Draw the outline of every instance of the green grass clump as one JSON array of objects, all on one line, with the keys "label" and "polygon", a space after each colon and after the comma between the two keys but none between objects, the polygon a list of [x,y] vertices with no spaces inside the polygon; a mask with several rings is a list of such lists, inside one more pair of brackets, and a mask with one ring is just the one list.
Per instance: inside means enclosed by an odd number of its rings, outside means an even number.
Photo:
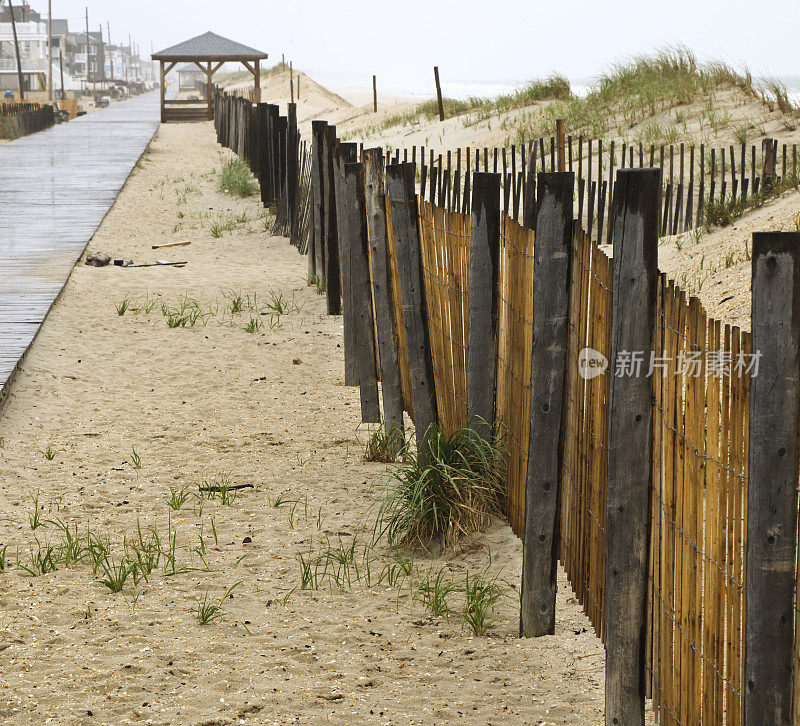
[{"label": "green grass clump", "polygon": [[471,579],[468,572],[465,582],[465,605],[462,617],[463,623],[469,627],[475,636],[483,636],[494,621],[491,615],[499,599],[505,595],[497,580],[487,580],[482,574],[474,575]]},{"label": "green grass clump", "polygon": [[735,198],[728,196],[724,199],[718,198],[713,201],[707,200],[703,207],[703,226],[708,231],[713,227],[723,227],[731,224],[750,210],[756,209],[762,206],[769,200],[778,197],[787,191],[799,188],[800,180],[790,173],[785,178],[777,178],[773,181],[772,186],[762,186],[757,193]]},{"label": "green grass clump", "polygon": [[393,426],[387,429],[382,424],[377,430],[372,433],[365,447],[364,456],[365,461],[371,462],[390,463],[395,462],[404,450],[406,445],[402,431]]},{"label": "green grass clump", "polygon": [[435,427],[428,433],[425,445],[408,455],[408,462],[399,467],[381,508],[377,526],[380,535],[385,535],[391,546],[427,549],[438,538],[447,544],[484,527],[490,516],[502,513],[505,490],[505,458],[497,445],[483,439],[468,428],[459,429],[448,436]]},{"label": "green grass clump", "polygon": [[242,198],[254,195],[258,189],[258,184],[252,176],[245,162],[238,158],[232,159],[225,163],[222,169],[220,181],[220,190],[224,192],[228,192]]}]

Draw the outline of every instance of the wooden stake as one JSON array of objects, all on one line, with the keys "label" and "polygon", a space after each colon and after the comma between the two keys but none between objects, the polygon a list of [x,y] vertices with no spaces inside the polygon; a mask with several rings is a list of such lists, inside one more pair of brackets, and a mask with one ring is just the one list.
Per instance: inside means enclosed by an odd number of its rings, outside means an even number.
[{"label": "wooden stake", "polygon": [[415,194],[415,168],[413,164],[391,164],[387,168],[387,183],[391,209],[393,232],[396,250],[403,314],[410,368],[415,427],[418,445],[423,448],[427,445],[432,428],[437,422],[437,415],[434,380],[422,275],[417,202]]},{"label": "wooden stake", "polygon": [[396,328],[394,312],[394,292],[387,233],[387,219],[383,172],[383,155],[380,148],[364,150],[366,182],[366,208],[372,267],[372,280],[377,328],[377,337],[381,374],[381,390],[383,402],[384,426],[387,431],[393,429],[400,434],[404,430],[402,389],[401,385]]},{"label": "wooden stake", "polygon": [[[657,266],[660,169],[621,169],[617,176],[617,211],[614,234],[611,352],[608,441],[606,511],[606,678],[605,723],[632,726],[644,725],[646,602],[650,487],[652,472],[653,387],[647,369],[654,341],[658,271]],[[616,376],[617,368],[626,365],[622,353],[644,360],[640,369],[631,364],[626,375]]]},{"label": "wooden stake", "polygon": [[500,247],[500,178],[499,174],[477,173],[473,175],[471,226],[469,294],[469,330],[467,384],[467,410],[473,420],[471,425],[476,434],[487,441],[493,440],[495,412],[498,305],[499,257]]},{"label": "wooden stake", "polygon": [[434,73],[438,107],[439,118],[440,122],[445,120],[443,101],[439,77],[439,71],[437,65],[434,69]]},{"label": "wooden stake", "polygon": [[[744,725],[769,724],[789,726],[792,722],[792,670],[794,647],[794,596],[797,516],[798,446],[798,427],[800,413],[800,232],[766,232],[753,234],[752,275],[752,352],[759,356],[757,376],[752,370],[750,381],[749,480],[747,488],[747,527]],[[765,165],[765,180],[773,172]]]},{"label": "wooden stake", "polygon": [[537,637],[555,632],[555,605],[559,540],[556,525],[563,462],[564,398],[570,303],[574,174],[567,172],[539,174],[538,196],[541,205],[536,221],[534,253],[534,310],[540,311],[534,318],[531,363],[530,426],[526,481],[520,630],[522,637]]},{"label": "wooden stake", "polygon": [[376,114],[378,110],[377,95],[376,74],[372,76],[373,83],[373,110]]}]

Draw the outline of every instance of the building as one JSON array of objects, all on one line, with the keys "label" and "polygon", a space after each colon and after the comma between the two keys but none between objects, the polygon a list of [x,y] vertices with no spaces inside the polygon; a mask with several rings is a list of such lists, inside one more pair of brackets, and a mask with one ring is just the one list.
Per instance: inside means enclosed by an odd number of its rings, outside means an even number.
[{"label": "building", "polygon": [[[37,12],[28,3],[15,0],[13,10],[19,44],[23,81],[23,90],[29,93],[46,93],[48,77],[48,33],[52,32],[53,87],[60,90],[62,73],[65,91],[96,91],[108,89],[115,84],[137,93],[156,82],[153,63],[142,61],[135,43],[110,45],[105,42],[102,29],[86,31],[70,32],[68,20],[53,18],[51,24],[45,14]],[[0,92],[10,90],[17,94],[19,83],[11,11],[4,0],[0,0]]]},{"label": "building", "polygon": [[[27,4],[21,4],[13,7],[17,38],[19,45],[23,87],[23,91],[41,91],[47,89],[47,45],[48,39],[47,22]],[[11,90],[16,93],[19,85],[18,69],[14,41],[14,35],[10,8],[4,4],[0,16],[0,91]]]}]

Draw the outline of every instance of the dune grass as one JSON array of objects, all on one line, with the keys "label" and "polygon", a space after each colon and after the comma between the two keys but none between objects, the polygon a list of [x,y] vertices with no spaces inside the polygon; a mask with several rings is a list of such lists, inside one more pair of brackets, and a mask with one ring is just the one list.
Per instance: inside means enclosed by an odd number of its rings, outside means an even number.
[{"label": "dune grass", "polygon": [[449,435],[434,427],[428,434],[426,445],[419,450],[407,453],[407,462],[398,467],[380,511],[376,531],[381,536],[385,535],[390,546],[428,549],[429,545],[440,540],[446,545],[483,528],[491,516],[502,512],[505,489],[505,456],[497,445],[478,436],[469,428],[459,429]]},{"label": "dune grass", "polygon": [[221,191],[230,193],[236,196],[243,198],[254,195],[258,190],[258,185],[251,173],[245,162],[238,158],[232,158],[223,165],[220,177],[219,187]]},{"label": "dune grass", "polygon": [[716,134],[729,124],[730,119],[714,108],[714,97],[717,92],[735,90],[770,107],[775,105],[785,114],[797,114],[783,84],[772,78],[759,85],[745,66],[740,71],[723,62],[701,63],[690,49],[681,45],[664,47],[652,54],[639,55],[618,63],[600,77],[584,98],[571,96],[507,121],[503,127],[513,137],[529,139],[554,134],[556,118],[564,118],[570,134],[598,137],[614,130],[621,134],[638,124],[644,124],[640,140],[652,143],[670,143],[665,134],[675,134],[688,120],[687,113],[678,110],[670,123],[647,122],[658,114],[693,104],[703,104],[696,114],[704,124]]}]

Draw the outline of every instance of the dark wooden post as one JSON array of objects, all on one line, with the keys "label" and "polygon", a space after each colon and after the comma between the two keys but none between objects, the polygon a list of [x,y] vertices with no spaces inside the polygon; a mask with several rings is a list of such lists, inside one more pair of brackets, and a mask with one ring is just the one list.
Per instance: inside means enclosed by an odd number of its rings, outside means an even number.
[{"label": "dark wooden post", "polygon": [[767,138],[762,141],[762,187],[765,193],[769,193],[774,187],[776,177],[777,157],[776,159],[777,143],[773,138]]},{"label": "dark wooden post", "polygon": [[440,122],[445,120],[445,118],[442,95],[439,77],[439,72],[438,67],[434,67],[435,84],[436,88],[439,118]]},{"label": "dark wooden post", "polygon": [[569,172],[539,173],[539,198],[542,204],[536,221],[534,253],[534,300],[529,447],[526,483],[520,630],[523,637],[536,637],[555,633],[556,578],[558,553],[557,516],[561,486],[564,426],[563,412],[570,301],[570,271],[572,247],[574,173]]},{"label": "dark wooden post", "polygon": [[373,75],[373,110],[376,114],[378,110],[377,99],[377,94],[376,75]]},{"label": "dark wooden post", "polygon": [[287,222],[290,236],[294,242],[295,219],[297,214],[296,203],[296,198],[298,182],[298,145],[299,141],[295,103],[289,103],[287,109],[286,169],[286,192]]},{"label": "dark wooden post", "polygon": [[417,200],[415,194],[415,163],[399,163],[387,166],[387,185],[391,206],[393,230],[397,257],[404,323],[409,360],[415,425],[418,447],[422,450],[427,442],[431,427],[437,423],[437,417],[434,378],[423,286]]},{"label": "dark wooden post", "polygon": [[[344,164],[356,161],[357,145],[353,143],[340,143],[334,157],[332,185],[334,190],[334,197],[332,210],[336,215],[338,255],[341,260],[349,264],[339,264],[341,288],[344,298],[351,296],[350,262],[350,246],[357,237],[359,231],[349,229],[351,218],[348,214],[345,202],[344,175]],[[344,333],[343,337],[345,365],[344,382],[345,386],[358,386],[360,382],[358,371],[356,331],[357,326],[355,319],[357,312],[352,305],[345,305],[342,310]]]},{"label": "dark wooden post", "polygon": [[495,414],[499,263],[500,241],[500,174],[478,172],[473,175],[470,258],[469,325],[467,379],[467,409],[472,420],[471,425],[476,434],[488,441],[493,439]]},{"label": "dark wooden post", "polygon": [[747,542],[745,680],[744,697],[745,725],[773,724],[789,726],[792,722],[792,701],[795,611],[794,604],[797,510],[798,455],[798,426],[800,415],[800,234],[796,232],[768,232],[753,234],[752,277],[752,350],[758,361],[758,369],[751,372]]},{"label": "dark wooden post", "polygon": [[336,127],[328,125],[325,129],[323,144],[323,162],[324,166],[326,198],[324,223],[326,227],[325,242],[325,255],[324,268],[325,274],[327,311],[329,315],[337,315],[341,313],[341,291],[339,241],[337,228],[336,193],[336,178],[337,150]]},{"label": "dark wooden post", "polygon": [[394,293],[388,246],[386,204],[384,188],[383,155],[380,148],[364,150],[366,183],[366,202],[368,229],[372,263],[372,276],[378,344],[385,429],[402,433],[404,428],[402,391],[400,375],[396,325],[394,311]]},{"label": "dark wooden post", "polygon": [[355,349],[355,365],[360,392],[362,423],[380,423],[374,333],[374,322],[369,267],[369,251],[365,189],[364,167],[362,163],[350,163],[342,160],[342,188],[343,194],[342,207],[347,219],[345,235],[349,238],[346,247],[348,253],[341,265],[348,266],[349,292],[345,302],[350,307],[351,313],[349,317]]},{"label": "dark wooden post", "polygon": [[324,281],[325,274],[324,261],[325,235],[325,214],[327,181],[324,172],[323,154],[324,130],[327,125],[326,121],[314,120],[312,124],[312,162],[311,175],[313,200],[312,201],[313,233],[310,237],[308,269],[310,279],[317,278],[320,282]]},{"label": "dark wooden post", "polygon": [[[645,686],[646,597],[649,509],[652,467],[653,388],[647,370],[653,345],[657,290],[657,263],[660,169],[643,168],[619,170],[617,177],[617,207],[614,233],[612,321],[610,385],[606,512],[606,677],[605,724],[635,726],[644,724]],[[641,355],[645,362],[637,373],[615,376],[620,353]]]}]

